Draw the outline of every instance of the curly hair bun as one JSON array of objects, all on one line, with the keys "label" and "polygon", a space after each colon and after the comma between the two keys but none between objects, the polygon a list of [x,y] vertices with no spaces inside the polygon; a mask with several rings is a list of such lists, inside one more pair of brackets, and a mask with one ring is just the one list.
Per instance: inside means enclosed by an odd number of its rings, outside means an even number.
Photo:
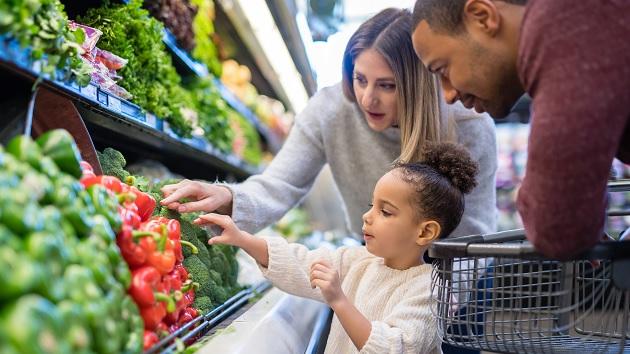
[{"label": "curly hair bun", "polygon": [[468,193],[477,185],[475,177],[478,172],[478,164],[473,160],[468,152],[463,146],[452,143],[427,143],[422,149],[422,153],[423,159],[422,163],[434,169],[439,173],[449,179],[452,184],[464,194]]}]

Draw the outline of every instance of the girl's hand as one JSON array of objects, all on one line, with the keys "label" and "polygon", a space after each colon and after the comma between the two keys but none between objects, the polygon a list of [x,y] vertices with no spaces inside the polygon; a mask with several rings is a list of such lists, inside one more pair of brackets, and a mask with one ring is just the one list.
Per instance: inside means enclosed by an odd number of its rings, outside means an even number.
[{"label": "girl's hand", "polygon": [[208,244],[224,244],[242,247],[247,237],[235,224],[232,219],[232,218],[226,215],[212,214],[213,213],[199,216],[198,218],[193,221],[194,224],[199,225],[213,224],[222,228],[223,230],[221,234],[213,237],[208,240]]},{"label": "girl's hand", "polygon": [[341,302],[345,299],[345,295],[342,291],[339,276],[336,270],[326,261],[321,260],[313,263],[310,269],[310,280],[312,288],[318,287],[321,291],[324,298],[328,304],[332,307],[337,303]]}]

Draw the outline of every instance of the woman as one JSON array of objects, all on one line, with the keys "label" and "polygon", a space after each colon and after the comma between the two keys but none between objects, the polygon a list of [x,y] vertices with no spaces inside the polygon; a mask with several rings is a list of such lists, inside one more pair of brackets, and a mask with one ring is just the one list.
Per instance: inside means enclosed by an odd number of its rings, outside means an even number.
[{"label": "woman", "polygon": [[[344,202],[349,228],[359,240],[362,236],[362,214],[369,208],[371,192],[379,178],[389,170],[394,161],[409,162],[417,160],[424,142],[456,141],[465,146],[479,166],[478,185],[465,199],[466,209],[460,224],[451,236],[492,232],[495,228],[495,190],[496,152],[494,126],[490,118],[475,113],[460,106],[447,106],[441,98],[437,78],[427,71],[415,55],[411,40],[411,14],[406,10],[386,9],[362,24],[351,38],[344,53],[342,83],[321,90],[311,98],[306,108],[298,116],[286,142],[265,171],[239,184],[211,184],[186,180],[174,185],[167,185],[162,190],[165,195],[162,204],[182,212],[200,211],[221,213],[231,215],[239,229],[253,233],[278,220],[290,209],[300,202],[310,189],[323,166],[328,163]],[[190,198],[192,202],[180,204],[181,198]]]}]

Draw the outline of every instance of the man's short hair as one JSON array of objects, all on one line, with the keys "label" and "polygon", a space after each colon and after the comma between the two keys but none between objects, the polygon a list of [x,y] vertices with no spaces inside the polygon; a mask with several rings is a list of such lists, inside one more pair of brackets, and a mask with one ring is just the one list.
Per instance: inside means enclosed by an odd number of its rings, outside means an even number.
[{"label": "man's short hair", "polygon": [[[414,7],[413,14],[413,31],[421,21],[426,20],[429,25],[434,31],[450,33],[458,33],[464,30],[463,23],[463,10],[467,0],[417,0]],[[526,5],[527,0],[496,0],[518,5]]]}]

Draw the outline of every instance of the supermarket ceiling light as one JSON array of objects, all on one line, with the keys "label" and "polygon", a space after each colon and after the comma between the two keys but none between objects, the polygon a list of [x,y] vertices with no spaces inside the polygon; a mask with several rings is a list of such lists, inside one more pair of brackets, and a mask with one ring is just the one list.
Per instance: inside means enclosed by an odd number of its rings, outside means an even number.
[{"label": "supermarket ceiling light", "polygon": [[308,100],[308,95],[301,79],[301,76],[295,65],[287,47],[268,7],[265,0],[236,0],[246,17],[258,41],[270,62],[282,85],[295,113],[300,113],[305,106]]}]

